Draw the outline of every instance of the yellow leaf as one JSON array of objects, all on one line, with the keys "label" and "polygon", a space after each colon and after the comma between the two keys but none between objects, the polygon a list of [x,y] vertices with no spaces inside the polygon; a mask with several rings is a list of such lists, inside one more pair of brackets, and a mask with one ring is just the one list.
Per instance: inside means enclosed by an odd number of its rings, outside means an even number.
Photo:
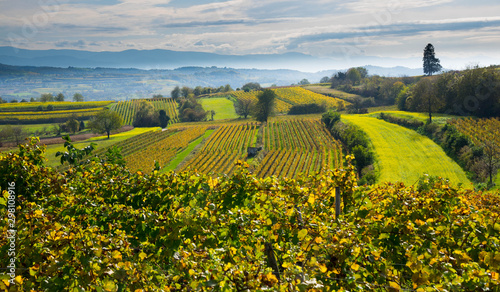
[{"label": "yellow leaf", "polygon": [[122,260],[122,256],[120,252],[115,250],[115,251],[112,252],[112,258],[120,261]]},{"label": "yellow leaf", "polygon": [[321,237],[317,237],[316,236],[315,241],[317,244],[321,244],[323,240],[322,239]]},{"label": "yellow leaf", "polygon": [[15,277],[15,282],[19,284],[22,284],[23,282],[23,280],[21,276],[19,275]]},{"label": "yellow leaf", "polygon": [[232,264],[231,263],[227,263],[224,267],[224,271],[225,271],[229,270],[232,266]]},{"label": "yellow leaf", "polygon": [[371,251],[371,253],[374,257],[375,260],[379,260],[381,253],[380,251]]},{"label": "yellow leaf", "polygon": [[140,252],[139,255],[140,259],[143,260],[145,260],[143,259],[147,257],[147,254],[143,252]]},{"label": "yellow leaf", "polygon": [[353,264],[351,267],[352,270],[357,271],[358,271],[360,266],[357,264]]},{"label": "yellow leaf", "polygon": [[105,279],[103,283],[104,284],[103,287],[105,291],[116,291],[116,287],[114,282],[113,281],[109,279]]},{"label": "yellow leaf", "polygon": [[319,266],[320,269],[322,273],[325,273],[327,271],[327,267],[325,265],[320,263]]},{"label": "yellow leaf", "polygon": [[299,240],[302,240],[308,233],[307,229],[303,229],[298,232],[298,236]]},{"label": "yellow leaf", "polygon": [[315,198],[313,194],[310,194],[309,198],[308,199],[308,203],[312,205],[313,203],[314,205],[315,199]]},{"label": "yellow leaf", "polygon": [[389,286],[393,289],[397,289],[398,291],[402,289],[401,288],[397,283],[393,282],[389,282]]},{"label": "yellow leaf", "polygon": [[191,268],[188,272],[190,276],[193,276],[195,273],[196,272],[192,269]]}]

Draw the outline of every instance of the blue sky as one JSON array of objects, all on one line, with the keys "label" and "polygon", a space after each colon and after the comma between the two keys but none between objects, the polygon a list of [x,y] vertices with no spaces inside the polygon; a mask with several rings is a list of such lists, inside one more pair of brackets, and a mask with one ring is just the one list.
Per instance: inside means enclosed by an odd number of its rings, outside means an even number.
[{"label": "blue sky", "polygon": [[298,52],[324,58],[342,64],[362,65],[368,61],[376,65],[419,67],[423,49],[427,43],[433,43],[444,67],[459,69],[469,65],[487,65],[500,62],[500,2],[496,0],[476,1],[454,0],[324,0],[306,1],[284,0],[232,0],[228,1],[194,0],[26,0],[20,1],[0,0],[0,46],[12,46],[29,49],[74,49],[96,51],[118,51],[130,49],[168,49],[172,50],[210,52],[222,54],[252,54]]}]

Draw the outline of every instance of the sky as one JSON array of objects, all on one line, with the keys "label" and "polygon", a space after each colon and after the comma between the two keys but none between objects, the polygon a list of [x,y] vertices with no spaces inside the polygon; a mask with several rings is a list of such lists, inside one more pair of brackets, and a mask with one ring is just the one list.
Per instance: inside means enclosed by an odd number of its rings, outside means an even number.
[{"label": "sky", "polygon": [[422,67],[423,48],[429,43],[433,44],[444,68],[459,69],[475,65],[483,66],[500,63],[500,0],[471,1],[467,0],[316,0],[312,1],[280,0],[107,0],[0,0],[0,46],[11,46],[27,49],[72,49],[94,51],[110,51],[164,49],[179,51],[191,51],[238,55],[249,54],[277,54],[297,52],[323,58],[338,64],[391,66]]}]

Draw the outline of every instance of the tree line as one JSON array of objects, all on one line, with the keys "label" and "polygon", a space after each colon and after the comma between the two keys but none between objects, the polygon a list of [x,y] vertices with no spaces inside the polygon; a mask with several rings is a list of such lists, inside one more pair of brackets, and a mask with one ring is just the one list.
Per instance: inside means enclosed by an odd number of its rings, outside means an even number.
[{"label": "tree line", "polygon": [[[64,94],[59,92],[56,96],[51,93],[42,93],[39,98],[30,97],[29,101],[23,98],[20,102],[64,102],[66,98]],[[85,100],[84,96],[80,93],[76,93],[72,96],[72,100],[75,102],[82,102]],[[0,103],[6,103],[8,102],[0,97]],[[10,100],[11,103],[15,103],[19,102],[15,99]]]}]

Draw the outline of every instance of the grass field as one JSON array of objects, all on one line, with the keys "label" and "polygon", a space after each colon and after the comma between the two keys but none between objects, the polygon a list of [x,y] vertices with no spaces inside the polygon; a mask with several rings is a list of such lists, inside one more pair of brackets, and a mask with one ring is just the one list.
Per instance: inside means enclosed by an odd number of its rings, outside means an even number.
[{"label": "grass field", "polygon": [[[389,114],[401,118],[418,120],[422,122],[424,122],[428,121],[429,117],[428,113],[416,112],[412,112],[393,110],[381,109],[383,110],[377,111],[370,111],[370,116],[374,116],[373,117],[377,116],[382,112],[386,114]],[[432,116],[432,121],[438,124],[444,124],[450,119],[455,117],[453,116],[452,116],[444,114],[433,113]]]},{"label": "grass field", "polygon": [[380,174],[379,182],[403,182],[406,184],[414,184],[424,174],[448,178],[454,186],[461,183],[466,187],[470,187],[471,183],[467,178],[465,172],[450,158],[445,153],[442,148],[426,137],[406,128],[371,117],[365,116],[344,115],[342,118],[362,128],[367,134],[371,140],[374,146],[378,163]]},{"label": "grass field", "polygon": [[[93,143],[97,144],[96,148],[97,150],[114,144],[134,136],[151,131],[161,129],[158,127],[154,127],[152,128],[134,128],[133,130],[112,135],[108,140],[107,135],[96,137],[90,138],[90,139],[73,143],[76,148],[81,149]],[[45,156],[48,160],[47,165],[54,167],[60,165],[60,157],[55,157],[55,155],[58,151],[65,152],[66,150],[63,144],[59,144],[55,145],[51,145],[47,146],[47,151]]]},{"label": "grass field", "polygon": [[[237,119],[238,115],[236,113],[232,101],[225,98],[205,98],[200,100],[205,111],[209,111],[214,110],[216,114],[214,116],[214,120]],[[211,118],[210,114],[208,114],[207,119]]]}]

